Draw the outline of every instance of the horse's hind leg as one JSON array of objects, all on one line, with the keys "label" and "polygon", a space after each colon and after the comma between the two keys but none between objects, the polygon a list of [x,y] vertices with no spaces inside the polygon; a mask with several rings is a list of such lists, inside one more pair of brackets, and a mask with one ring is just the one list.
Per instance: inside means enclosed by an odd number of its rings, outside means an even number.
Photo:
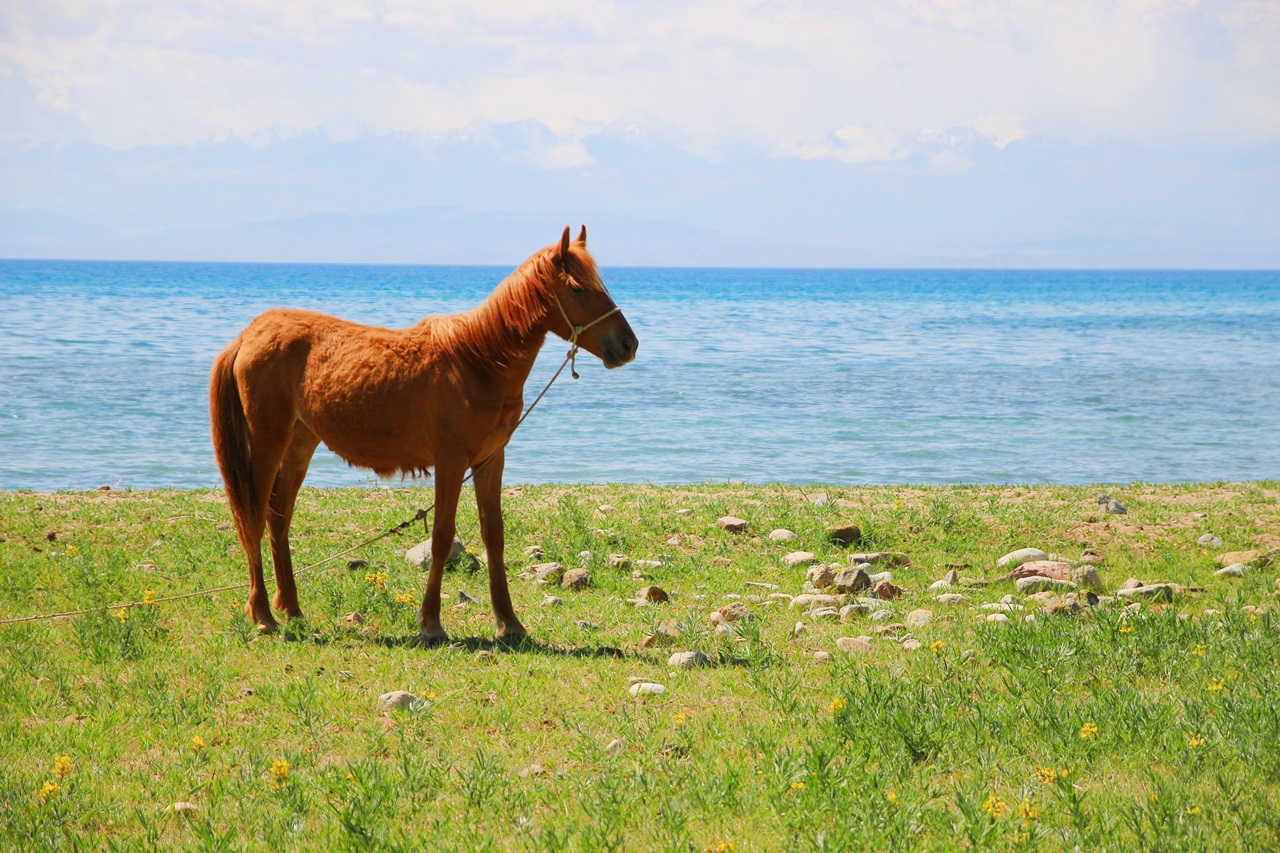
[{"label": "horse's hind leg", "polygon": [[309,428],[299,421],[294,427],[292,437],[276,475],[268,506],[267,522],[270,536],[274,575],[276,583],[275,608],[291,618],[302,618],[302,612],[298,602],[288,537],[297,494],[305,478],[308,467],[319,440]]},{"label": "horse's hind leg", "polygon": [[291,436],[291,427],[288,420],[263,418],[260,411],[257,418],[251,417],[249,422],[250,442],[252,449],[248,516],[245,532],[248,538],[242,538],[248,560],[250,590],[245,612],[256,622],[261,632],[268,633],[275,631],[279,627],[272,614],[267,595],[263,573],[261,542],[266,526],[269,502],[280,466]]},{"label": "horse's hind leg", "polygon": [[497,636],[502,639],[515,639],[526,635],[526,630],[515,613],[509,591],[504,560],[504,525],[501,507],[501,487],[505,453],[500,449],[494,456],[474,470],[475,491],[481,534],[488,560],[489,583],[490,595],[494,612]]}]

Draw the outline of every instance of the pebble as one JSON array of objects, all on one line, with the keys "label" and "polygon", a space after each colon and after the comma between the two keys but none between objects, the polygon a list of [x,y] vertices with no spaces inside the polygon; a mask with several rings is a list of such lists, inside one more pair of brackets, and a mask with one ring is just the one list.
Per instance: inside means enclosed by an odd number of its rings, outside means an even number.
[{"label": "pebble", "polygon": [[546,595],[542,601],[540,606],[545,607],[553,607],[563,605],[563,600],[557,596],[551,595]]},{"label": "pebble", "polygon": [[365,620],[361,614],[357,612],[351,612],[344,615],[342,620],[344,625],[350,627],[354,627],[363,624]]},{"label": "pebble", "polygon": [[593,560],[593,553],[587,549],[577,554],[577,560],[583,564],[590,564]]},{"label": "pebble", "polygon": [[904,624],[912,628],[918,628],[926,626],[933,621],[934,615],[932,612],[926,609],[917,609],[908,613],[904,619]]},{"label": "pebble", "polygon": [[843,547],[848,547],[861,538],[861,529],[856,525],[831,525],[826,528],[826,533],[828,540],[837,545]]},{"label": "pebble", "polygon": [[1100,551],[1091,549],[1083,552],[1079,562],[1089,565],[1101,565],[1105,564],[1106,560],[1105,554]]},{"label": "pebble", "polygon": [[825,663],[831,661],[831,656],[829,652],[820,650],[814,652],[813,656],[815,663]]},{"label": "pebble", "polygon": [[1003,613],[991,613],[986,616],[987,623],[1007,625],[1011,623],[1010,619]]},{"label": "pebble", "polygon": [[237,695],[242,698],[248,697],[252,696],[256,694],[256,690],[252,687],[244,687],[239,691]]},{"label": "pebble", "polygon": [[892,611],[887,609],[880,609],[871,613],[868,618],[873,621],[885,621],[892,619],[893,615]]},{"label": "pebble", "polygon": [[1244,564],[1236,563],[1220,569],[1214,572],[1215,576],[1225,577],[1240,578],[1244,576],[1244,569],[1246,568]]},{"label": "pebble", "polygon": [[699,651],[687,651],[685,652],[675,652],[669,658],[667,663],[668,667],[680,669],[691,669],[710,665],[710,660],[705,654]]},{"label": "pebble", "polygon": [[997,559],[996,568],[1015,568],[1025,562],[1048,559],[1047,553],[1039,549],[1027,547],[1010,552]]},{"label": "pebble", "polygon": [[635,561],[635,566],[640,569],[654,570],[662,567],[663,565],[662,561],[656,560],[643,559]]},{"label": "pebble", "polygon": [[721,637],[732,637],[735,633],[723,615],[718,611],[713,611],[708,615],[708,619],[712,624],[716,634]]},{"label": "pebble", "polygon": [[772,530],[769,534],[769,539],[774,542],[778,542],[795,541],[799,539],[798,535],[792,531],[780,528]]},{"label": "pebble", "polygon": [[903,591],[901,587],[894,585],[887,580],[881,580],[875,584],[872,591],[876,598],[883,600],[894,600],[901,596]]},{"label": "pebble", "polygon": [[612,554],[608,556],[608,564],[610,568],[625,570],[631,568],[631,561],[628,556],[619,554]]},{"label": "pebble", "polygon": [[401,710],[410,708],[419,701],[418,697],[409,692],[401,690],[397,690],[382,694],[379,698],[380,705],[383,710]]},{"label": "pebble", "polygon": [[593,631],[598,629],[598,624],[585,620],[578,620],[575,624],[580,630],[589,631]]},{"label": "pebble", "polygon": [[849,561],[853,564],[867,563],[873,565],[883,564],[893,567],[904,567],[910,565],[910,560],[906,555],[896,552],[867,552],[863,553],[856,553],[849,555]]},{"label": "pebble", "polygon": [[825,608],[819,608],[815,609],[810,612],[810,617],[814,619],[839,619],[839,612],[836,608],[830,607]]},{"label": "pebble", "polygon": [[735,601],[718,609],[718,613],[728,622],[740,621],[750,618],[751,614],[749,608],[743,603],[739,601]]},{"label": "pebble", "polygon": [[558,562],[544,562],[531,565],[522,576],[535,580],[539,583],[552,583],[560,579],[564,572],[562,564]]},{"label": "pebble", "polygon": [[1124,505],[1117,500],[1104,493],[1097,496],[1097,502],[1102,510],[1108,513],[1115,514],[1126,514],[1127,510]]},{"label": "pebble", "polygon": [[765,582],[749,581],[745,582],[745,586],[754,587],[769,590],[777,590],[779,585]]},{"label": "pebble", "polygon": [[1206,533],[1197,538],[1197,544],[1204,546],[1216,548],[1222,546],[1222,540],[1218,537],[1210,533]]},{"label": "pebble", "polygon": [[834,581],[834,575],[830,569],[824,565],[816,565],[810,567],[806,574],[806,581],[816,589],[824,589],[832,586]]},{"label": "pebble", "polygon": [[871,611],[866,605],[859,603],[854,603],[843,606],[839,611],[839,616],[842,621],[849,621],[858,616],[867,614]]},{"label": "pebble", "polygon": [[1215,559],[1220,566],[1225,566],[1240,563],[1257,568],[1266,568],[1272,560],[1280,556],[1280,548],[1274,548],[1268,551],[1256,550],[1229,552],[1218,555]]},{"label": "pebble", "polygon": [[632,697],[637,697],[645,695],[660,695],[666,692],[665,686],[661,684],[650,682],[639,682],[631,685],[629,692]]},{"label": "pebble", "polygon": [[944,578],[933,582],[928,588],[929,591],[935,591],[948,588],[953,584],[950,581]]},{"label": "pebble", "polygon": [[718,519],[717,524],[726,531],[734,533],[740,533],[745,531],[749,524],[746,520],[732,516],[725,516]]},{"label": "pebble", "polygon": [[1265,612],[1265,608],[1254,605],[1245,605],[1240,608],[1242,613],[1261,616]]},{"label": "pebble", "polygon": [[863,569],[855,567],[843,569],[833,577],[832,585],[841,593],[848,594],[862,591],[871,587],[872,583],[869,576]]},{"label": "pebble", "polygon": [[1134,589],[1142,587],[1146,585],[1145,582],[1134,577],[1130,577],[1120,585],[1119,590]]},{"label": "pebble", "polygon": [[476,651],[473,657],[477,663],[484,663],[488,664],[496,662],[496,657],[492,651],[482,649]]},{"label": "pebble", "polygon": [[663,603],[669,601],[669,596],[662,588],[654,585],[650,585],[640,589],[636,592],[635,599],[642,600],[652,603]]},{"label": "pebble", "polygon": [[782,562],[788,567],[804,566],[811,564],[815,561],[816,557],[813,552],[802,551],[790,552],[782,558]]},{"label": "pebble", "polygon": [[884,571],[869,575],[869,579],[873,585],[882,582],[891,582],[893,578],[892,572],[888,571]]},{"label": "pebble", "polygon": [[1020,604],[1012,602],[1007,602],[1002,601],[982,604],[981,609],[985,610],[1003,612],[1014,612],[1024,610],[1024,607]]},{"label": "pebble", "polygon": [[799,637],[807,633],[808,629],[805,623],[801,621],[796,622],[792,632],[792,637]]},{"label": "pebble", "polygon": [[1116,592],[1118,596],[1129,599],[1136,598],[1153,598],[1163,601],[1172,601],[1175,594],[1175,587],[1171,584],[1159,583],[1133,588],[1121,589]]},{"label": "pebble", "polygon": [[524,547],[523,552],[524,556],[528,559],[537,559],[544,556],[544,551],[541,545],[532,545]]},{"label": "pebble", "polygon": [[536,777],[544,775],[547,771],[543,765],[537,763],[533,763],[520,770],[518,775],[522,778],[526,778],[530,776]]},{"label": "pebble", "polygon": [[793,596],[788,593],[771,593],[768,597],[769,600],[774,601],[784,601],[789,602],[793,600]]},{"label": "pebble", "polygon": [[1017,579],[1015,583],[1018,592],[1022,594],[1031,594],[1043,591],[1064,591],[1077,589],[1078,585],[1072,581],[1054,578],[1031,576]]},{"label": "pebble", "polygon": [[610,753],[616,753],[623,749],[624,745],[623,741],[619,738],[614,738],[605,746],[605,750]]},{"label": "pebble", "polygon": [[944,604],[955,605],[962,603],[966,600],[962,594],[956,593],[945,593],[937,596],[937,601]]},{"label": "pebble", "polygon": [[761,603],[765,600],[761,596],[753,594],[746,595],[744,600],[753,603]]},{"label": "pebble", "polygon": [[856,638],[846,637],[842,637],[836,640],[836,645],[839,650],[847,653],[868,652],[872,651],[872,644],[869,637],[860,637]]},{"label": "pebble", "polygon": [[835,596],[822,594],[804,594],[792,598],[790,602],[790,608],[802,607],[810,609],[822,607],[831,607],[838,606],[839,602]]},{"label": "pebble", "polygon": [[[465,544],[461,539],[455,538],[446,562],[446,567],[462,569],[468,571],[477,571],[480,566],[478,559],[473,555],[467,552]],[[405,554],[406,562],[424,569],[430,567],[432,559],[431,540],[426,540],[410,548]]]},{"label": "pebble", "polygon": [[561,586],[565,588],[578,589],[583,589],[590,585],[591,581],[591,577],[589,571],[583,568],[576,568],[565,572],[561,579]]},{"label": "pebble", "polygon": [[902,642],[902,646],[905,651],[913,651],[922,647],[922,642],[913,637],[907,637]]}]

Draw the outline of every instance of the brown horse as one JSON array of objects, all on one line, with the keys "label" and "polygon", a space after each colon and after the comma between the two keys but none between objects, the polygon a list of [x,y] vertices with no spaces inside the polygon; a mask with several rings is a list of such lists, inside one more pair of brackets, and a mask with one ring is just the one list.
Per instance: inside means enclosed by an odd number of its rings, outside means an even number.
[{"label": "brown horse", "polygon": [[635,335],[606,290],[586,246],[586,227],[572,243],[567,226],[560,241],[532,255],[473,311],[447,316],[429,316],[404,331],[371,327],[312,312],[275,308],[255,318],[215,359],[209,386],[213,444],[237,531],[248,559],[250,590],[246,611],[263,632],[276,630],[263,579],[261,542],[265,526],[269,530],[276,586],[275,607],[291,618],[300,617],[288,537],[296,496],[320,441],[351,465],[370,468],[381,477],[435,473],[435,514],[431,533],[432,560],[418,622],[424,641],[447,639],[440,621],[440,597],[444,566],[454,540],[457,503],[467,470],[472,469],[482,539],[488,556],[489,585],[499,638],[513,638],[526,634],[512,607],[506,579],[501,492],[505,446],[522,412],[523,388],[548,331],[576,343],[613,369],[633,360],[638,345]]}]

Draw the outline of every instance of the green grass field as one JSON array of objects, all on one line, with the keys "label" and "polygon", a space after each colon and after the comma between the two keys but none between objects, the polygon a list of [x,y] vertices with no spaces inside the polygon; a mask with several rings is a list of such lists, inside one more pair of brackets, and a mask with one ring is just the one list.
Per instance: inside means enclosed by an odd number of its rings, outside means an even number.
[{"label": "green grass field", "polygon": [[[109,606],[243,581],[244,564],[221,492],[0,493],[0,618],[84,608],[84,617],[0,627],[0,849],[429,849],[434,850],[1259,849],[1280,849],[1280,619],[1276,595],[1280,561],[1233,578],[1215,576],[1217,553],[1280,546],[1280,483],[1108,487],[1129,513],[1100,513],[1094,487],[871,488],[552,486],[509,488],[505,502],[512,592],[532,640],[513,648],[494,645],[484,574],[447,575],[445,623],[455,644],[427,650],[411,646],[423,573],[402,558],[421,532],[369,546],[356,570],[343,559],[299,579],[306,619],[281,636],[259,637],[243,615],[243,590],[119,611]],[[1077,560],[1086,548],[1106,554],[1098,573],[1108,594],[1130,576],[1191,586],[1168,605],[1114,603],[1049,615],[1022,596],[1009,624],[990,624],[981,605],[1015,592],[1012,582],[954,587],[967,601],[943,605],[927,587],[954,566],[963,579],[997,579],[996,557],[1027,545]],[[812,619],[749,581],[800,594],[807,569],[782,565],[787,551],[814,551],[819,562],[848,564],[847,552],[826,541],[827,524],[860,524],[859,551],[891,550],[911,558],[892,578],[906,590],[887,621]],[[294,529],[295,563],[306,564],[402,520],[430,498],[424,489],[303,490]],[[516,578],[531,544],[571,569],[590,550],[591,588],[571,591]],[[736,593],[753,615],[723,638],[706,617]],[[704,651],[712,665],[673,672],[667,658],[674,650]],[[670,603],[638,608],[625,601],[649,583],[666,589]],[[407,689],[422,700],[407,710],[382,712],[380,693]],[[644,638],[671,621],[682,634],[671,646],[643,646]],[[633,677],[664,684],[665,694],[635,698],[627,691]],[[469,493],[458,534],[479,550]],[[729,534],[715,524],[726,513],[749,520],[747,533]],[[925,627],[902,628],[905,614],[925,607],[935,616]],[[871,651],[844,653],[837,638],[870,636]],[[612,553],[661,564],[640,569],[609,566]],[[774,527],[795,531],[798,542],[770,542]],[[1204,532],[1223,539],[1217,548],[1196,544]],[[481,600],[459,606],[460,589]],[[907,630],[921,646],[904,649]]]}]

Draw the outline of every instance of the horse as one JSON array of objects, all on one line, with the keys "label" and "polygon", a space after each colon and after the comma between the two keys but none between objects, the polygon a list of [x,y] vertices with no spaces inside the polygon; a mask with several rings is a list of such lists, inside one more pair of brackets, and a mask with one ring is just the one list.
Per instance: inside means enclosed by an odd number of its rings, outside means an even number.
[{"label": "horse", "polygon": [[315,449],[321,441],[350,465],[370,469],[380,477],[434,475],[435,510],[431,531],[431,565],[418,617],[419,641],[434,643],[448,640],[439,617],[444,566],[454,543],[457,505],[468,468],[472,471],[481,536],[488,558],[489,587],[498,639],[518,639],[527,633],[513,609],[506,578],[501,492],[505,447],[522,414],[524,385],[549,332],[598,357],[609,370],[634,360],[639,341],[605,287],[587,247],[585,225],[575,240],[567,226],[559,241],[533,254],[471,312],[427,317],[405,330],[370,327],[316,312],[277,308],[257,316],[213,361],[209,391],[213,446],[238,536],[249,563],[249,594],[245,612],[263,634],[277,630],[264,583],[261,539],[268,528],[276,588],[274,607],[290,618],[301,618],[288,538],[296,499]]}]

